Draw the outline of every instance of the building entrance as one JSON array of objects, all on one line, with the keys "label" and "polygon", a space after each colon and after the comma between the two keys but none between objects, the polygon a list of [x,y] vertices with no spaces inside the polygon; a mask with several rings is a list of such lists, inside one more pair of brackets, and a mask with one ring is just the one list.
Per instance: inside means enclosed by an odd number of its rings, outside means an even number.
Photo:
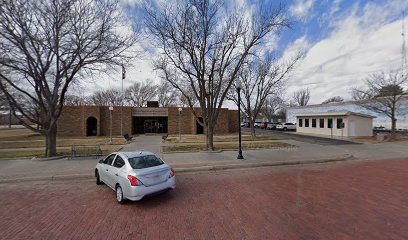
[{"label": "building entrance", "polygon": [[167,133],[167,126],[168,118],[166,117],[134,117],[133,120],[134,131],[133,134],[156,133]]}]

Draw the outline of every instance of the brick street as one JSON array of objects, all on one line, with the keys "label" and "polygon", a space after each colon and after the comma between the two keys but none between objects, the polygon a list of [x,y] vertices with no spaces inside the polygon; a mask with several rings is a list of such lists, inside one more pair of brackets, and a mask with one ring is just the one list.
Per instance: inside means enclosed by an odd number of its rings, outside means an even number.
[{"label": "brick street", "polygon": [[0,239],[207,239],[401,239],[408,239],[408,159],[372,161],[323,165],[247,169],[177,175],[177,189],[167,193],[122,205],[116,203],[114,191],[104,185],[98,186],[92,181],[65,181],[21,183],[0,185]]}]

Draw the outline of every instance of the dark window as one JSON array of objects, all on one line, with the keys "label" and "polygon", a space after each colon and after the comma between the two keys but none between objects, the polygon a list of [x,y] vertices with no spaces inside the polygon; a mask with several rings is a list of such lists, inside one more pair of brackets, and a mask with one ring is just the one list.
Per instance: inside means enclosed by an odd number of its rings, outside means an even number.
[{"label": "dark window", "polygon": [[316,128],[316,119],[312,119],[312,127],[315,128]]},{"label": "dark window", "polygon": [[125,163],[123,159],[119,156],[117,156],[114,162],[113,166],[119,168],[120,168],[125,165]]},{"label": "dark window", "polygon": [[343,119],[341,118],[337,118],[337,129],[339,129],[343,128]]},{"label": "dark window", "polygon": [[155,156],[153,155],[144,155],[146,156],[141,156],[130,158],[128,159],[129,163],[133,169],[142,169],[151,167],[158,166],[163,164],[163,161]]},{"label": "dark window", "polygon": [[329,117],[328,122],[327,128],[333,128],[333,119],[330,118]]},{"label": "dark window", "polygon": [[309,119],[305,119],[305,127],[309,127]]},{"label": "dark window", "polygon": [[324,119],[319,119],[319,122],[320,128],[324,128]]},{"label": "dark window", "polygon": [[111,165],[116,155],[114,154],[113,154],[109,156],[103,161],[104,164]]},{"label": "dark window", "polygon": [[299,119],[299,127],[303,127],[303,119]]}]

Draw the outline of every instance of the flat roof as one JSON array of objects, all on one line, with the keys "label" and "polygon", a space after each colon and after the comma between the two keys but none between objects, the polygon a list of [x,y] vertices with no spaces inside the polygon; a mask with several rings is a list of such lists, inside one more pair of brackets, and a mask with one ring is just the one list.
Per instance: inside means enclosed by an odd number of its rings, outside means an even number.
[{"label": "flat roof", "polygon": [[331,112],[313,113],[305,113],[297,114],[296,117],[304,117],[321,116],[345,116],[354,115],[362,117],[371,118],[375,118],[375,117],[370,115],[364,114],[348,111],[346,112]]}]

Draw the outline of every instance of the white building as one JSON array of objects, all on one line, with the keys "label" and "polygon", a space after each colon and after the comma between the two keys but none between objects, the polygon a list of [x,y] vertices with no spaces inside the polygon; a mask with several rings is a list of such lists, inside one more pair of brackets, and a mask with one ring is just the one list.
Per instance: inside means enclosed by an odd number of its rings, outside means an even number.
[{"label": "white building", "polygon": [[[349,102],[344,102],[324,104],[310,105],[305,106],[301,107],[291,107],[287,109],[287,114],[286,121],[296,123],[296,115],[316,113],[337,112],[352,112],[375,117],[373,120],[373,127],[380,127],[391,128],[391,122],[390,118],[383,114],[378,113],[366,109],[361,106],[357,105],[355,101],[347,101]],[[397,110],[397,129],[408,129],[408,96],[402,99],[399,107]]]},{"label": "white building", "polygon": [[352,112],[327,112],[325,113],[319,113],[299,114],[296,116],[297,120],[297,127],[296,131],[300,133],[325,135],[343,137],[352,137],[373,136],[373,116],[366,115]]}]

